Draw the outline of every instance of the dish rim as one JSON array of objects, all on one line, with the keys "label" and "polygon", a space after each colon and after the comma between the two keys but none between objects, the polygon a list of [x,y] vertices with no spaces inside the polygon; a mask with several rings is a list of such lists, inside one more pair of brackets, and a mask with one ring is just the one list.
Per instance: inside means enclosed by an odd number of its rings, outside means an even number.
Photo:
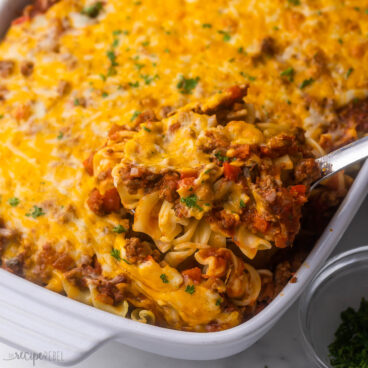
[{"label": "dish rim", "polygon": [[[223,331],[202,333],[173,330],[157,326],[146,325],[126,318],[122,318],[76,301],[48,290],[33,283],[0,269],[0,285],[8,289],[10,295],[15,293],[26,297],[45,306],[45,308],[58,310],[62,314],[67,314],[104,329],[107,333],[95,342],[92,348],[79,352],[78,358],[65,361],[64,365],[73,364],[81,360],[103,343],[109,340],[118,340],[130,333],[138,338],[158,340],[163,343],[172,344],[180,344],[187,348],[197,345],[201,347],[221,344],[224,350],[242,339],[254,340],[248,346],[262,336],[291,306],[307,286],[308,282],[316,275],[322,265],[334,249],[368,193],[368,159],[361,168],[352,186],[331,220],[299,269],[296,273],[297,283],[288,283],[270,304],[255,316],[239,325]],[[0,17],[10,20],[16,3],[20,7],[30,1],[24,0],[0,0]],[[24,342],[15,345],[0,332],[0,340],[22,350],[29,349]],[[167,356],[179,356],[179,354],[167,352]],[[126,345],[137,346],[132,343],[125,341]],[[0,303],[3,298],[0,294]],[[190,357],[185,359],[194,359]]]}]

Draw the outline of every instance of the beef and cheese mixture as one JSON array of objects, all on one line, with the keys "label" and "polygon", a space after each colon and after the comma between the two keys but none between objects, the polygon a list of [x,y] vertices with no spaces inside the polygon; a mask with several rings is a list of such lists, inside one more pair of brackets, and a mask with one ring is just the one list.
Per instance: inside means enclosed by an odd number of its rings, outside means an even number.
[{"label": "beef and cheese mixture", "polygon": [[0,47],[0,243],[1,267],[51,290],[104,310],[145,323],[188,331],[218,331],[238,325],[264,309],[288,282],[297,282],[296,272],[351,184],[352,179],[341,172],[308,195],[310,185],[320,174],[314,159],[368,133],[368,1],[318,0],[216,0],[209,2],[193,0],[170,0],[163,2],[151,0],[36,0],[12,24]]}]

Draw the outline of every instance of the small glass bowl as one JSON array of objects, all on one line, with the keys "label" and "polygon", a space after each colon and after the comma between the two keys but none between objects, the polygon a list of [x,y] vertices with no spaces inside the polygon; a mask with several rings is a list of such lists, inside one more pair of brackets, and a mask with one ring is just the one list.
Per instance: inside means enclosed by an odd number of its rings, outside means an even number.
[{"label": "small glass bowl", "polygon": [[307,354],[316,367],[321,368],[331,368],[328,347],[334,341],[334,334],[341,322],[341,312],[349,307],[358,308],[362,297],[368,298],[368,246],[364,246],[343,253],[331,259],[319,272],[310,283],[300,299],[299,306],[299,323],[300,323],[303,346]]}]

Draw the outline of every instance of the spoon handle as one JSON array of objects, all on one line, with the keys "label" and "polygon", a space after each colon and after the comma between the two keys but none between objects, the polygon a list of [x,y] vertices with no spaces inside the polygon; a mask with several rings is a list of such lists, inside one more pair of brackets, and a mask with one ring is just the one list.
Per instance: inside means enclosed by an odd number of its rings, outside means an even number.
[{"label": "spoon handle", "polygon": [[325,179],[339,171],[361,160],[368,158],[368,136],[367,136],[352,143],[334,151],[315,160],[319,166],[321,171],[321,178],[313,184],[311,189],[315,187],[320,181]]}]

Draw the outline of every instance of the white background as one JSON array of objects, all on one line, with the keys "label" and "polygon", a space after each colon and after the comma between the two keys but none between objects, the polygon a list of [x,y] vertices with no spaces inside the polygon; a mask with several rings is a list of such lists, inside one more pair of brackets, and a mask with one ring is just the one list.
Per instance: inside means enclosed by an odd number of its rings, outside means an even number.
[{"label": "white background", "polygon": [[[161,357],[154,354],[144,352],[112,342],[106,344],[84,361],[74,366],[80,368],[115,368],[119,367],[130,368],[141,368],[145,367],[154,368],[182,368],[186,367],[201,368],[241,368],[295,368],[311,368],[311,364],[305,355],[299,337],[299,329],[297,315],[297,304],[296,302],[270,332],[249,349],[230,358],[204,362],[196,361],[187,361]],[[338,245],[334,253],[336,254],[348,249],[363,245],[368,245],[368,198],[367,198],[350,226]],[[33,362],[17,359],[9,360],[17,350],[11,348],[0,343],[0,368],[28,368],[33,367]],[[44,368],[56,367],[52,364],[44,361],[35,361],[35,367]]]}]

